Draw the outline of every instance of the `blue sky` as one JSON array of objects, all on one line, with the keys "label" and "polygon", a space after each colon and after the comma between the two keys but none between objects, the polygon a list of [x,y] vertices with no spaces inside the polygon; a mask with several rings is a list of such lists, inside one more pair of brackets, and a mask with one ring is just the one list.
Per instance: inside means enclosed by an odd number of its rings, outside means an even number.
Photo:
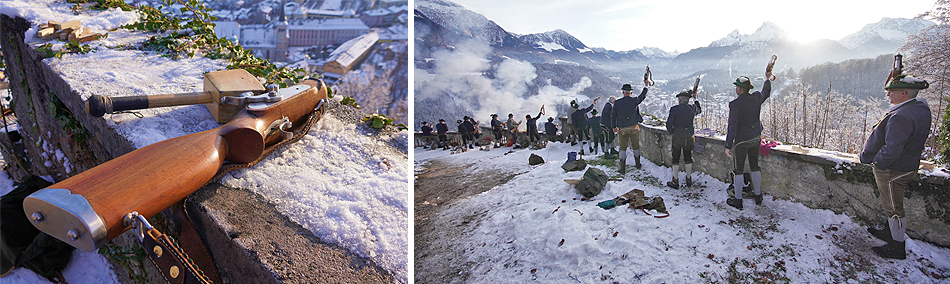
[{"label": "blue sky", "polygon": [[763,1],[675,0],[659,1],[639,0],[631,1],[583,0],[451,0],[483,15],[510,32],[521,34],[537,33],[559,29],[567,31],[589,46],[622,51],[648,46],[661,48],[667,51],[677,50],[683,52],[699,47],[703,47],[737,29],[743,34],[752,34],[764,21],[770,21],[785,29],[793,40],[806,41],[817,39],[830,39],[837,40],[860,29],[867,24],[880,21],[883,17],[900,18],[912,18],[933,8],[934,0],[883,1],[879,0],[831,0]]}]

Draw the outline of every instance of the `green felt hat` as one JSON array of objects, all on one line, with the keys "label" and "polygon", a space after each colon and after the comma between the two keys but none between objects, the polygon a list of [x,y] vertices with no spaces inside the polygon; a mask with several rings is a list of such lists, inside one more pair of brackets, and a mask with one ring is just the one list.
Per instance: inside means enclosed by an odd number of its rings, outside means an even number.
[{"label": "green felt hat", "polygon": [[691,97],[692,95],[692,90],[684,90],[676,95],[676,97],[682,97],[680,96]]},{"label": "green felt hat", "polygon": [[498,117],[498,115],[496,114],[491,114],[492,119],[493,118]]},{"label": "green felt hat", "polygon": [[737,86],[745,88],[749,90],[754,89],[754,88],[751,83],[751,80],[746,76],[741,76],[737,78],[736,77],[736,81],[732,83]]},{"label": "green felt hat", "polygon": [[906,74],[902,74],[895,77],[883,88],[887,90],[892,89],[925,89],[929,87],[929,83],[925,80],[914,77]]},{"label": "green felt hat", "polygon": [[553,117],[549,117],[548,120],[549,122],[553,122],[554,120],[554,118]]},{"label": "green felt hat", "polygon": [[597,110],[593,110],[591,111],[592,115],[597,115],[598,111],[597,113]]},{"label": "green felt hat", "polygon": [[631,84],[623,84],[621,90],[633,90],[633,86],[632,88]]},{"label": "green felt hat", "polygon": [[573,100],[570,102],[571,108],[579,108],[579,104],[577,104],[575,100]]}]

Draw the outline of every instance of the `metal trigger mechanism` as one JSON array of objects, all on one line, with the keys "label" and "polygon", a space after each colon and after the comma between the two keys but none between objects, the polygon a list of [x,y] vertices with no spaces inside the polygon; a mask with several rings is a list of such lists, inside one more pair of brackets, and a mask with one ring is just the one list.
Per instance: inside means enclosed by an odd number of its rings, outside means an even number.
[{"label": "metal trigger mechanism", "polygon": [[278,95],[279,87],[275,84],[270,84],[266,86],[267,92],[256,96],[253,92],[247,92],[241,93],[241,95],[237,97],[233,96],[226,96],[221,98],[221,103],[240,106],[252,103],[273,103],[281,101],[282,97]]},{"label": "metal trigger mechanism", "polygon": [[132,212],[127,214],[123,218],[123,225],[130,227],[134,230],[140,241],[144,240],[146,232],[151,230],[154,228],[148,222],[144,216],[140,215],[136,210]]},{"label": "metal trigger mechanism", "polygon": [[286,117],[282,117],[281,119],[278,119],[272,122],[266,131],[264,137],[268,137],[273,134],[279,132],[283,139],[290,139],[295,135],[289,130],[293,127],[293,123]]}]

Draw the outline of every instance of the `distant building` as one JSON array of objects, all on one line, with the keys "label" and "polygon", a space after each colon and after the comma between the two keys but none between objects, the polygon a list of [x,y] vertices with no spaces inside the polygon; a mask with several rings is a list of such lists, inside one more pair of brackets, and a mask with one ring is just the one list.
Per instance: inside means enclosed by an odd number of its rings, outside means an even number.
[{"label": "distant building", "polygon": [[238,22],[234,21],[214,21],[215,26],[214,31],[217,37],[221,38],[225,38],[229,40],[237,42],[240,38],[241,30],[241,26]]},{"label": "distant building", "polygon": [[291,21],[288,27],[289,31],[289,46],[304,46],[319,45],[340,44],[369,31],[369,27],[359,19],[353,18],[344,18],[342,19],[329,19],[299,20]]},{"label": "distant building", "polygon": [[340,78],[355,67],[368,55],[379,39],[378,33],[371,32],[350,40],[340,45],[329,57],[323,68],[323,75],[328,78],[336,80]]},{"label": "distant building", "polygon": [[364,12],[360,15],[360,19],[367,25],[371,27],[380,27],[389,26],[397,22],[397,19],[402,15],[408,14],[408,6],[391,6],[393,7],[370,10]]},{"label": "distant building", "polygon": [[378,7],[376,8],[388,9],[386,8],[397,6],[395,7],[402,6],[408,6],[408,0],[378,0],[377,3]]},{"label": "distant building", "polygon": [[394,25],[387,28],[379,28],[372,30],[379,34],[379,41],[381,42],[404,41],[408,41],[408,29],[405,25],[399,24],[398,25]]}]

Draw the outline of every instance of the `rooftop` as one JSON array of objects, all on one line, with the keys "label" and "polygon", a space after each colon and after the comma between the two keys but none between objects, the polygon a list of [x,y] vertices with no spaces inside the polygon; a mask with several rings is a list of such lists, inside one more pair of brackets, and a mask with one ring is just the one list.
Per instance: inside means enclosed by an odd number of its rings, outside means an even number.
[{"label": "rooftop", "polygon": [[335,61],[342,65],[347,66],[351,64],[359,58],[364,52],[372,47],[379,39],[379,34],[372,32],[350,40],[340,45],[329,57],[328,61],[330,62]]}]

